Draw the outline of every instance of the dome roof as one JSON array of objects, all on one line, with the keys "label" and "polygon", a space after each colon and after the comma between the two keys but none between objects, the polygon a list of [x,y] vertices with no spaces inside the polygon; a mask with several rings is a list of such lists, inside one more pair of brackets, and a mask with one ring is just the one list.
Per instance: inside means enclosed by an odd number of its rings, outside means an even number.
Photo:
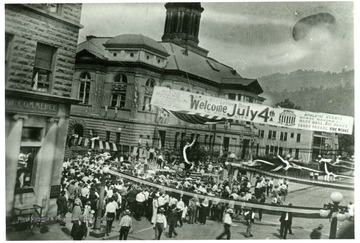
[{"label": "dome roof", "polygon": [[119,35],[112,38],[107,41],[104,45],[107,48],[145,48],[162,55],[168,56],[168,52],[166,50],[161,44],[150,38],[142,35],[140,34],[122,34],[124,35]]}]

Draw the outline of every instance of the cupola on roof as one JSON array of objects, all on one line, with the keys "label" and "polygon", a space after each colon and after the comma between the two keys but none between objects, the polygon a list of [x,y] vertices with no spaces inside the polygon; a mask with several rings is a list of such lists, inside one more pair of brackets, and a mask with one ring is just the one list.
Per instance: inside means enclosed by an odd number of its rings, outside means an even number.
[{"label": "cupola on roof", "polygon": [[142,35],[140,34],[122,34],[124,35],[119,35],[114,37],[110,39],[104,44],[105,48],[144,48],[159,54],[166,56],[168,56],[168,52],[166,50],[161,44],[150,38]]}]

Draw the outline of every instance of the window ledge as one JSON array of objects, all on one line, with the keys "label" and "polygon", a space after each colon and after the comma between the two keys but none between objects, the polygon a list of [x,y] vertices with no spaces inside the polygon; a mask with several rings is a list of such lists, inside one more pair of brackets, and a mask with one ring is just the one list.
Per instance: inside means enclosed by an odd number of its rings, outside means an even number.
[{"label": "window ledge", "polygon": [[[127,111],[131,111],[131,109],[125,108],[119,108],[116,110],[120,111],[119,110]],[[109,105],[108,110],[115,110],[115,107],[110,107]],[[105,106],[100,107],[103,109],[105,109]]]},{"label": "window ledge", "polygon": [[90,107],[93,105],[82,103],[79,103],[75,105],[79,106]]},{"label": "window ledge", "polygon": [[152,111],[144,111],[141,110],[137,112],[139,113],[143,113],[156,115],[156,112]]},{"label": "window ledge", "polygon": [[24,188],[19,188],[15,189],[15,193],[13,194],[19,194],[28,193],[32,193],[34,192],[34,188],[32,187],[26,187]]}]

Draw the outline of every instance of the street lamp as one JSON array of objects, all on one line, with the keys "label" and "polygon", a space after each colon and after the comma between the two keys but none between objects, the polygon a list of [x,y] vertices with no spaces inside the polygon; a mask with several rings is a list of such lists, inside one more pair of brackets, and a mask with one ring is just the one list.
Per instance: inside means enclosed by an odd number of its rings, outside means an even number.
[{"label": "street lamp", "polygon": [[329,239],[335,239],[336,237],[337,225],[337,221],[343,221],[350,218],[350,214],[342,207],[339,207],[340,202],[343,200],[343,195],[339,192],[333,192],[330,197],[333,203],[325,204],[323,209],[322,210],[321,208],[319,213],[321,217],[329,217],[331,221],[330,226],[330,232]]},{"label": "street lamp", "polygon": [[106,175],[109,171],[109,167],[108,166],[104,166],[102,169],[101,183],[100,186],[99,204],[98,211],[96,217],[94,229],[91,233],[90,231],[90,236],[92,236],[96,238],[104,237],[105,236],[105,232],[101,229],[101,222],[103,207],[104,197],[105,191]]}]

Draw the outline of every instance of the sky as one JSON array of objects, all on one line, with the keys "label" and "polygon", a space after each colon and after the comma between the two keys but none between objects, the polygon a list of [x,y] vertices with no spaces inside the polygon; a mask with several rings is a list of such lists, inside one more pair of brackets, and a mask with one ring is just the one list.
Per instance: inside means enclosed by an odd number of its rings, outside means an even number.
[{"label": "sky", "polygon": [[[199,46],[209,50],[209,56],[236,69],[239,74],[246,78],[258,78],[273,73],[287,73],[300,69],[339,72],[344,70],[354,69],[354,7],[352,2],[318,2],[309,1],[305,2],[201,2],[204,11],[201,17],[199,36]],[[84,27],[79,34],[79,42],[84,41],[86,36],[90,35],[111,37],[123,34],[142,34],[161,42],[165,22],[166,10],[164,6],[165,2],[139,3],[123,3],[83,3],[81,23]],[[301,40],[295,40],[293,36],[293,29],[296,23],[305,18],[309,19],[300,31],[306,30],[306,34]],[[319,13],[326,13],[334,19],[330,22]]]}]

